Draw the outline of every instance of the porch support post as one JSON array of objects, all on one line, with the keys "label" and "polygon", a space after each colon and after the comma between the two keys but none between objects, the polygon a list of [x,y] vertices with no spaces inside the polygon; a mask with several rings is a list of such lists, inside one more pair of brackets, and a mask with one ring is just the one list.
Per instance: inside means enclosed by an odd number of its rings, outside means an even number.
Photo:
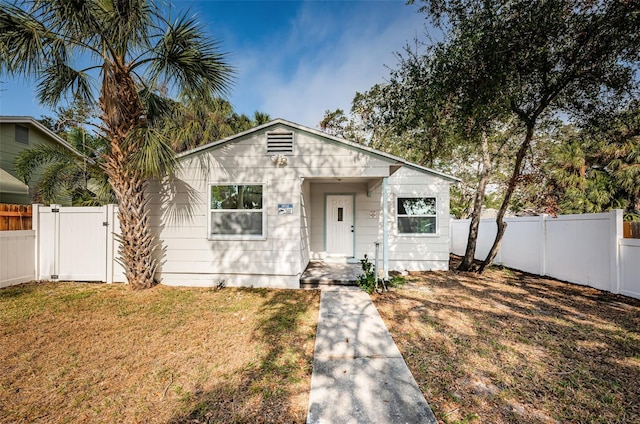
[{"label": "porch support post", "polygon": [[382,203],[383,215],[383,222],[382,226],[383,234],[383,265],[384,279],[388,281],[389,275],[388,257],[389,252],[388,233],[388,177],[383,177],[382,187],[383,205]]}]

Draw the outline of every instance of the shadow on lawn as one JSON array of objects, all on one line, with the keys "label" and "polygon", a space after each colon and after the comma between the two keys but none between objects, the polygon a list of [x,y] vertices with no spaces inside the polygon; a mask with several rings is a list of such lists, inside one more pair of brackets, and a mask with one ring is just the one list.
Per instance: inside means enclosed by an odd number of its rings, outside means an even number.
[{"label": "shadow on lawn", "polygon": [[0,288],[0,301],[12,298],[24,297],[28,298],[32,296],[33,293],[40,289],[39,285],[43,284],[32,281],[26,283]]},{"label": "shadow on lawn", "polygon": [[[442,272],[423,273],[411,281],[407,288],[377,299],[377,303],[414,375],[439,419],[445,422],[468,419],[478,413],[481,421],[508,422],[629,422],[640,419],[640,390],[637,383],[640,379],[640,301],[622,296],[511,270],[492,269],[482,276],[470,273]],[[457,265],[453,260],[451,270]]]},{"label": "shadow on lawn", "polygon": [[237,373],[225,377],[224,382],[205,392],[196,392],[188,402],[191,410],[170,420],[169,424],[188,423],[275,423],[286,422],[293,423],[305,421],[307,404],[297,401],[296,397],[302,395],[302,399],[307,399],[308,388],[306,382],[310,378],[312,367],[313,351],[305,348],[306,342],[313,338],[315,327],[310,332],[302,331],[303,320],[318,301],[320,292],[312,291],[304,292],[305,301],[295,300],[285,291],[272,291],[257,289],[265,297],[269,297],[260,310],[259,324],[253,333],[253,337],[261,342],[265,350],[261,352],[256,352],[256,363],[250,363]]}]

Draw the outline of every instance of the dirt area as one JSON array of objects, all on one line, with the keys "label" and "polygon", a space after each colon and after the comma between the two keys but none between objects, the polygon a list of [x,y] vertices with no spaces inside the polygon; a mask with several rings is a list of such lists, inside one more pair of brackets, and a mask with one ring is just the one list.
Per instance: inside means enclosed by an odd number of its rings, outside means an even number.
[{"label": "dirt area", "polygon": [[[375,303],[437,418],[441,423],[640,423],[640,301],[584,287],[493,266],[482,276],[451,271],[416,274],[409,277],[405,286],[375,298]],[[451,269],[455,269],[459,259],[452,258]]]},{"label": "dirt area", "polygon": [[204,289],[159,287],[134,293],[122,285],[63,283],[32,284],[0,289],[0,422],[5,423],[136,423],[262,423],[305,422],[319,299],[319,291],[240,289]]}]

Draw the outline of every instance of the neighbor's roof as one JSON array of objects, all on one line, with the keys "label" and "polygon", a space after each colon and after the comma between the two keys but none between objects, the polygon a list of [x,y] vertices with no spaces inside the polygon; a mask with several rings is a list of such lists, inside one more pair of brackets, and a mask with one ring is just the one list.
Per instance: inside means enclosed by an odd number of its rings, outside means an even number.
[{"label": "neighbor's roof", "polygon": [[194,155],[210,149],[216,148],[228,143],[232,143],[250,134],[262,131],[270,127],[278,125],[282,125],[305,132],[360,151],[392,161],[402,166],[406,166],[421,172],[436,175],[445,179],[456,182],[460,182],[460,179],[443,173],[405,160],[397,156],[386,153],[342,138],[330,135],[315,129],[304,126],[279,118],[229,137],[180,153],[178,158]]},{"label": "neighbor's roof", "polygon": [[0,192],[4,193],[21,194],[28,194],[29,189],[27,185],[4,170],[0,168]]},{"label": "neighbor's roof", "polygon": [[47,135],[49,137],[64,147],[70,150],[74,153],[80,156],[84,156],[79,152],[72,146],[66,141],[46,127],[32,117],[26,116],[0,116],[0,123],[9,124],[22,124],[31,125]]}]

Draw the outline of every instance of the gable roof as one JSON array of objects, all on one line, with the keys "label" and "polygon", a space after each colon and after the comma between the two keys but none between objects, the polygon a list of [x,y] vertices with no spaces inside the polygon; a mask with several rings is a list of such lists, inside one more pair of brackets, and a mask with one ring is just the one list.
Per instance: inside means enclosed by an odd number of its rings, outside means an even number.
[{"label": "gable roof", "polygon": [[45,134],[54,141],[73,152],[75,154],[79,156],[84,156],[79,152],[71,145],[66,141],[46,127],[32,117],[28,116],[0,116],[0,124],[15,124],[30,125],[36,128]]},{"label": "gable roof", "polygon": [[282,125],[297,130],[305,132],[318,137],[323,138],[334,143],[391,161],[401,166],[405,166],[423,173],[435,175],[453,182],[460,182],[460,179],[443,173],[405,160],[397,156],[390,154],[338,137],[327,134],[318,130],[278,118],[269,122],[250,129],[229,137],[203,145],[179,154],[177,159],[201,153],[207,150],[217,148],[226,144],[235,142],[248,135],[263,131],[268,128],[278,125]]}]

